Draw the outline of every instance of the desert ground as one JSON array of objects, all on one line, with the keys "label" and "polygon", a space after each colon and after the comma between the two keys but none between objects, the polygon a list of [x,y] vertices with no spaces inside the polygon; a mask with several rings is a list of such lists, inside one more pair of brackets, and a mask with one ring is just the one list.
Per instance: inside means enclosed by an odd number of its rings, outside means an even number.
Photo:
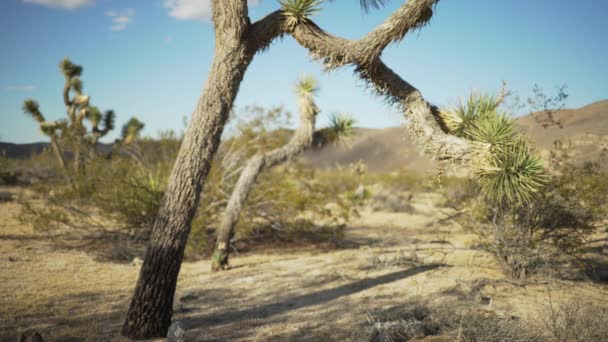
[{"label": "desert ground", "polygon": [[[211,273],[209,260],[183,263],[174,304],[174,318],[186,326],[188,341],[364,341],[366,323],[373,319],[381,320],[395,318],[422,302],[442,306],[470,307],[511,319],[538,324],[553,305],[577,298],[601,302],[608,294],[608,286],[597,282],[542,279],[521,282],[507,278],[491,254],[479,248],[477,236],[452,220],[453,210],[440,207],[442,194],[420,193],[413,196],[411,213],[375,212],[366,208],[347,228],[345,239],[339,248],[312,246],[261,248],[237,255],[231,259],[231,270]],[[118,242],[80,241],[61,235],[50,236],[34,231],[14,218],[20,209],[17,201],[0,202],[0,335],[2,341],[14,341],[20,332],[32,328],[40,331],[47,341],[121,341],[120,329],[139,270],[139,263],[116,263],[100,258],[87,247],[97,243],[95,249],[111,248]],[[19,196],[28,191],[15,187],[2,187],[1,191]],[[444,341],[456,340],[456,336],[447,334]],[[603,254],[604,248],[600,246],[597,253]]]}]

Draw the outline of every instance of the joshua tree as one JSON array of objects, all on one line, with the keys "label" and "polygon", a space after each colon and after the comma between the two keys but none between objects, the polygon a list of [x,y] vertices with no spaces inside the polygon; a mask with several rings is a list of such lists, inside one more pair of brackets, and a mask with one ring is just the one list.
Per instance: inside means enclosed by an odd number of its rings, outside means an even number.
[{"label": "joshua tree", "polygon": [[134,144],[140,136],[141,132],[146,125],[135,117],[132,117],[129,121],[122,126],[120,138],[115,139],[112,151],[111,151],[107,157],[111,158],[116,151],[120,150],[124,152],[134,158],[137,162],[141,164],[141,158],[140,154],[127,147],[135,145]]},{"label": "joshua tree", "polygon": [[[327,34],[312,21],[311,16],[321,8],[322,0],[282,0],[280,9],[253,23],[249,20],[247,0],[212,0],[215,41],[215,54],[205,87],[194,111],[190,124],[179,151],[160,209],[156,218],[146,254],[122,331],[124,335],[133,338],[164,337],[171,322],[173,299],[179,272],[192,220],[200,199],[200,194],[219,144],[221,135],[245,72],[256,53],[266,50],[275,39],[289,34],[329,70],[350,65],[354,66],[356,74],[370,85],[380,96],[403,111],[413,138],[429,153],[439,160],[469,165],[475,171],[485,163],[475,162],[501,150],[491,148],[490,144],[451,134],[438,108],[428,103],[414,86],[404,80],[383,63],[380,55],[390,43],[402,40],[408,32],[421,28],[428,23],[439,0],[410,0],[403,3],[386,21],[358,40],[350,40]],[[385,0],[360,0],[364,7],[382,5]],[[528,192],[537,188],[515,188],[515,191]],[[521,169],[513,177],[521,177],[527,170]]]},{"label": "joshua tree", "polygon": [[217,236],[216,248],[212,257],[212,270],[216,271],[226,269],[228,264],[230,241],[244,205],[251,190],[254,185],[259,174],[266,168],[270,168],[292,159],[311,146],[320,147],[325,144],[348,137],[352,132],[353,121],[345,117],[332,116],[332,126],[315,132],[316,118],[319,112],[313,97],[318,90],[315,79],[308,77],[303,77],[296,85],[296,92],[299,98],[298,104],[300,121],[298,126],[289,142],[283,146],[268,152],[260,152],[251,157],[242,171],[232,193],[222,217]]},{"label": "joshua tree", "polygon": [[121,138],[116,141],[118,143],[127,145],[133,143],[137,139],[138,139],[145,125],[135,117],[132,117],[127,123],[123,125],[121,132]]},{"label": "joshua tree", "polygon": [[67,126],[66,122],[62,120],[52,122],[46,121],[44,115],[40,112],[38,103],[34,100],[28,99],[23,103],[23,111],[34,119],[39,124],[41,132],[50,138],[51,146],[53,152],[60,166],[66,181],[70,187],[74,188],[74,184],[70,170],[69,170],[61,147],[59,141],[60,134],[56,133],[59,131],[65,130]]},{"label": "joshua tree", "polygon": [[[60,63],[60,69],[66,79],[63,90],[63,100],[66,107],[67,119],[63,119],[52,122],[46,121],[35,100],[29,99],[24,102],[23,110],[40,124],[41,131],[51,139],[51,146],[69,184],[74,188],[73,174],[66,162],[63,152],[65,145],[71,145],[74,155],[74,173],[82,171],[83,153],[85,149],[94,150],[96,144],[100,138],[108,134],[114,127],[115,113],[110,110],[102,114],[97,107],[89,106],[90,97],[82,93],[83,85],[81,78],[83,68],[73,63],[65,57]],[[90,121],[92,127],[89,133],[84,124],[84,119]],[[103,120],[103,129],[99,126]]]}]

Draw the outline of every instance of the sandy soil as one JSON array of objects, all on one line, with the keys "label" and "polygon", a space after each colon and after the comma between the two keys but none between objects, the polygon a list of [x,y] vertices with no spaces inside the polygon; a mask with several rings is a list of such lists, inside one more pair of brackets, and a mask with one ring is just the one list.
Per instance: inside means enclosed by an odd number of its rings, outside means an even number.
[{"label": "sandy soil", "polygon": [[[573,296],[602,299],[608,295],[608,286],[598,283],[558,281],[523,286],[507,280],[490,254],[474,247],[477,243],[475,236],[445,218],[453,212],[435,207],[439,200],[436,194],[418,194],[413,199],[416,210],[413,214],[363,211],[360,217],[347,229],[347,248],[330,251],[312,248],[305,250],[255,251],[232,258],[232,270],[212,274],[208,260],[184,264],[179,278],[174,319],[182,321],[187,328],[189,340],[198,341],[327,341],[360,340],[363,327],[370,314],[376,317],[406,309],[412,301],[422,299],[437,303],[458,302],[466,305],[479,306],[502,315],[530,319],[540,315],[548,300],[561,301]],[[0,341],[14,341],[19,332],[29,328],[39,329],[49,341],[122,341],[119,331],[138,272],[139,266],[103,261],[81,248],[58,248],[57,244],[14,219],[20,208],[15,202],[0,202]]]}]

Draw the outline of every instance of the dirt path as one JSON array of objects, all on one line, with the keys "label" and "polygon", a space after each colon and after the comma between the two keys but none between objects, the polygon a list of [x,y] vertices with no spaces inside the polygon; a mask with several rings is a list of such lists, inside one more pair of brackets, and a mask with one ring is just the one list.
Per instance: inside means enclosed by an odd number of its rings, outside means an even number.
[{"label": "dirt path", "polygon": [[[264,341],[314,341],[361,340],[364,324],[370,315],[377,317],[406,311],[413,301],[421,299],[439,303],[456,301],[473,305],[482,305],[501,314],[525,318],[536,315],[547,298],[547,284],[521,287],[508,282],[491,282],[504,278],[498,266],[488,253],[473,248],[476,238],[449,221],[441,222],[450,212],[436,209],[437,195],[423,194],[414,197],[414,214],[365,212],[347,231],[347,240],[360,247],[324,252],[319,251],[268,253],[255,252],[233,258],[233,268],[227,272],[211,273],[208,260],[184,264],[180,276],[175,304],[175,319],[183,321],[187,328],[190,340],[211,341],[253,340]],[[18,332],[30,328],[38,329],[51,340],[89,341],[120,341],[120,327],[138,271],[138,266],[97,261],[93,256],[77,250],[59,250],[13,218],[20,208],[14,202],[0,203],[0,340],[13,341]],[[557,282],[551,285],[553,298],[564,298],[574,294],[603,297],[608,294],[606,286],[587,283]]]}]

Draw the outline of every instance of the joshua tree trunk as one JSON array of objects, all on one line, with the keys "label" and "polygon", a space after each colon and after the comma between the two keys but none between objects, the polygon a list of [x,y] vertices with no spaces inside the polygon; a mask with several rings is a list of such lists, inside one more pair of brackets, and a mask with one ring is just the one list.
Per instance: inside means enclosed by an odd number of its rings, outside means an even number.
[{"label": "joshua tree trunk", "polygon": [[221,0],[214,0],[215,48],[214,60],[204,90],[193,114],[192,119],[179,151],[161,207],[155,221],[153,229],[135,290],[122,331],[123,335],[132,338],[148,338],[165,336],[171,323],[173,301],[178,275],[191,225],[200,197],[201,189],[209,171],[212,159],[218,147],[222,132],[245,72],[254,55],[245,43],[244,36],[248,27],[246,1],[232,1],[228,4],[220,4]]},{"label": "joshua tree trunk", "polygon": [[253,186],[258,176],[263,169],[265,162],[265,158],[263,154],[258,154],[251,158],[246,165],[239,177],[222,217],[217,236],[216,248],[212,256],[212,271],[218,271],[227,268],[228,264],[228,259],[230,244],[230,240],[233,234],[234,228],[238,222],[242,209]]},{"label": "joshua tree trunk", "polygon": [[300,100],[300,124],[296,130],[291,140],[284,146],[271,151],[265,154],[261,153],[257,154],[249,160],[239,177],[222,217],[217,236],[216,249],[213,254],[212,259],[212,270],[215,271],[226,269],[228,265],[229,252],[230,246],[230,240],[234,233],[234,229],[237,224],[244,205],[253,186],[257,178],[264,168],[270,168],[293,158],[312,145],[313,139],[313,135],[318,109],[312,100],[312,93],[305,93]]},{"label": "joshua tree trunk", "polygon": [[[199,200],[201,188],[209,170],[212,158],[217,149],[222,131],[245,71],[256,52],[267,47],[274,38],[289,33],[302,45],[310,50],[314,56],[325,61],[328,68],[350,64],[356,66],[362,77],[374,84],[379,92],[402,105],[411,122],[417,137],[431,150],[440,152],[439,158],[460,159],[475,150],[470,142],[449,135],[442,126],[436,110],[425,101],[416,89],[401,79],[380,61],[380,54],[390,42],[401,40],[406,33],[427,23],[432,15],[432,6],[439,0],[409,0],[397,10],[382,24],[359,41],[351,41],[328,35],[307,18],[292,20],[281,10],[274,12],[252,25],[248,22],[247,0],[212,0],[213,20],[215,31],[215,50],[214,61],[202,96],[198,103],[172,172],[167,190],[154,224],[152,233],[129,310],[123,328],[123,335],[132,338],[164,337],[171,322],[173,298],[191,222]],[[279,154],[276,161],[288,155]],[[266,166],[274,164],[266,159]]]},{"label": "joshua tree trunk", "polygon": [[57,141],[57,137],[51,137],[51,146],[57,160],[64,175],[64,177],[69,186],[74,190],[74,186],[75,186],[70,173],[67,165],[62,151]]}]

